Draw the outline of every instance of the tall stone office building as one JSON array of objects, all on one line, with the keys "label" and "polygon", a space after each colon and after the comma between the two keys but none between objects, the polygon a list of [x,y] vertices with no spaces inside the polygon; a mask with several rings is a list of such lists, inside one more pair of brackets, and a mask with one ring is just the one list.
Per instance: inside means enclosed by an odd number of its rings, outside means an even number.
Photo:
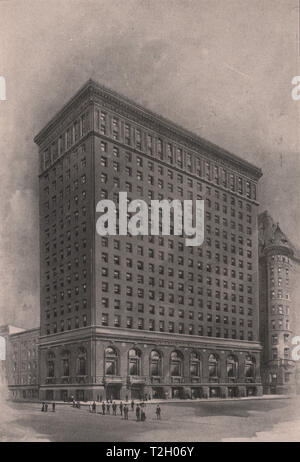
[{"label": "tall stone office building", "polygon": [[[260,169],[92,81],[88,81],[35,138],[40,155],[40,247],[41,251],[40,394],[41,399],[65,399],[71,396],[82,399],[157,397],[188,397],[239,396],[262,393],[260,374],[260,351],[258,324],[258,273],[257,182],[261,175]],[[148,202],[153,199],[205,199],[205,243],[198,247],[186,246],[183,236],[101,236],[96,233],[96,205],[100,199],[110,198],[117,204],[119,191],[127,192],[129,200],[139,198]]]},{"label": "tall stone office building", "polygon": [[294,337],[300,336],[300,312],[298,308],[298,301],[300,297],[300,252],[282,231],[278,223],[275,223],[269,213],[266,211],[259,215],[259,246],[260,302],[260,339],[263,347],[262,356],[262,380],[265,393],[287,394],[300,393],[300,372],[299,361],[293,360],[292,351],[297,345],[292,343]]}]

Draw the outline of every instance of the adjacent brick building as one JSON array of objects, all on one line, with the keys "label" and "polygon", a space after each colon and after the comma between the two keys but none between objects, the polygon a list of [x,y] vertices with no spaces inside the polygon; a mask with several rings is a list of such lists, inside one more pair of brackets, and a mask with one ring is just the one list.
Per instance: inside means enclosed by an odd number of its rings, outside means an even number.
[{"label": "adjacent brick building", "polygon": [[40,328],[26,330],[10,325],[0,326],[0,337],[5,348],[5,355],[0,364],[0,384],[6,387],[5,392],[8,392],[7,385],[9,385],[10,398],[18,400],[21,399],[37,399],[39,395],[38,343],[40,332]]}]

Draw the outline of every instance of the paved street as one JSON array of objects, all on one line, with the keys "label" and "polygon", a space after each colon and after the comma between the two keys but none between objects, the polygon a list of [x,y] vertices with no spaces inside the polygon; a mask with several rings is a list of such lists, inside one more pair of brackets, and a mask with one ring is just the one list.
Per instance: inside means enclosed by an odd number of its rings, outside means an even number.
[{"label": "paved street", "polygon": [[[42,413],[40,405],[31,403],[6,403],[1,405],[0,430],[0,441],[99,441],[116,442],[129,441],[242,441],[300,441],[300,398],[296,400],[287,399],[207,402],[201,401],[195,402],[165,403],[161,405],[162,411],[162,421],[155,421],[155,405],[148,403],[146,407],[147,422],[135,422],[135,413],[129,412],[129,421],[124,421],[118,416],[103,416],[99,414],[89,414],[88,407],[82,406],[79,410],[68,405],[57,404],[55,413],[50,412]],[[100,413],[100,405],[96,411]]]}]

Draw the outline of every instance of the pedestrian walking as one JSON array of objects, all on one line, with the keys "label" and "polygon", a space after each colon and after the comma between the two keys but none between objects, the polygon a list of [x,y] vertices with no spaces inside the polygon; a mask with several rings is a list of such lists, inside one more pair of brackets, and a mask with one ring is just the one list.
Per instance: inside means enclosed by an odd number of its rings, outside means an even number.
[{"label": "pedestrian walking", "polygon": [[96,403],[97,402],[93,401],[92,410],[93,413],[96,413]]},{"label": "pedestrian walking", "polygon": [[132,399],[131,404],[131,410],[134,411],[134,402]]},{"label": "pedestrian walking", "polygon": [[112,407],[114,417],[115,415],[116,417],[117,406],[115,402],[113,402]]},{"label": "pedestrian walking", "polygon": [[52,404],[52,412],[55,412],[56,403],[54,401]]},{"label": "pedestrian walking", "polygon": [[140,421],[140,414],[141,410],[139,405],[137,403],[136,410],[136,415],[137,421]]},{"label": "pedestrian walking", "polygon": [[159,405],[157,405],[156,410],[156,416],[157,420],[161,420],[161,409]]},{"label": "pedestrian walking", "polygon": [[89,413],[92,413],[92,406],[90,402],[89,405]]},{"label": "pedestrian walking", "polygon": [[45,410],[45,404],[43,401],[42,404],[41,412],[44,412]]},{"label": "pedestrian walking", "polygon": [[141,416],[140,420],[143,421],[147,420],[146,419],[146,415],[144,409],[142,409],[141,412]]},{"label": "pedestrian walking", "polygon": [[45,403],[45,412],[49,411],[48,410],[48,403]]},{"label": "pedestrian walking", "polygon": [[110,404],[108,400],[106,406],[106,411],[109,416],[110,414]]},{"label": "pedestrian walking", "polygon": [[106,407],[104,402],[102,402],[102,414],[105,415],[105,411]]},{"label": "pedestrian walking", "polygon": [[123,413],[123,405],[122,400],[119,405],[120,414],[122,417]]},{"label": "pedestrian walking", "polygon": [[124,407],[124,419],[127,420],[128,420],[128,413],[129,411],[127,403]]}]

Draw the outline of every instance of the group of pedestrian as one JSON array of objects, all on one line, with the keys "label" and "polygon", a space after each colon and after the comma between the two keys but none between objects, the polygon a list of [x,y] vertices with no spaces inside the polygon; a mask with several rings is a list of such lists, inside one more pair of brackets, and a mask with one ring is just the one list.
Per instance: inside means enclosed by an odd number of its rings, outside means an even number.
[{"label": "group of pedestrian", "polygon": [[[119,414],[124,420],[128,420],[129,410],[129,406],[126,401],[124,404],[121,400],[118,406],[115,401],[111,401],[107,400],[106,402],[104,401],[101,403],[102,415],[111,415],[111,409],[113,416],[117,416],[117,411],[119,407]],[[142,422],[146,420],[146,415],[145,410],[146,404],[143,402],[135,404],[134,399],[130,403],[130,408],[133,413],[135,409],[136,420]],[[94,402],[89,404],[89,413],[96,413],[96,402]],[[161,420],[161,409],[158,403],[155,411],[157,420]]]},{"label": "group of pedestrian", "polygon": [[[46,402],[42,402],[42,406],[41,411],[44,412],[48,412],[48,403]],[[56,405],[55,402],[52,402],[52,412],[55,412]]]},{"label": "group of pedestrian", "polygon": [[[129,409],[129,405],[120,401],[118,406],[114,400],[113,402],[108,400],[107,402],[102,402],[101,406],[103,415],[110,415],[112,410],[112,415],[117,417],[117,410],[119,407],[119,414],[124,420],[128,420]],[[146,420],[146,415],[145,410],[146,404],[143,402],[135,404],[133,399],[130,404],[131,410],[133,413],[135,408],[136,420],[142,422]],[[89,413],[96,413],[97,407],[95,400],[93,403],[89,403]],[[155,411],[157,420],[161,420],[161,409],[158,403]],[[41,412],[48,412],[48,402],[42,402]],[[73,407],[80,408],[80,402],[73,399],[72,404]],[[52,402],[52,412],[55,412],[56,404],[55,402]]]},{"label": "group of pedestrian", "polygon": [[136,417],[137,421],[145,421],[146,419],[146,415],[144,410],[144,406],[143,408],[142,403],[141,405],[137,404],[136,407]]},{"label": "group of pedestrian", "polygon": [[76,401],[73,399],[72,403],[72,407],[80,409],[81,406],[80,401]]},{"label": "group of pedestrian", "polygon": [[90,402],[89,405],[89,412],[92,413],[96,413],[96,403],[95,401],[91,404]]}]

